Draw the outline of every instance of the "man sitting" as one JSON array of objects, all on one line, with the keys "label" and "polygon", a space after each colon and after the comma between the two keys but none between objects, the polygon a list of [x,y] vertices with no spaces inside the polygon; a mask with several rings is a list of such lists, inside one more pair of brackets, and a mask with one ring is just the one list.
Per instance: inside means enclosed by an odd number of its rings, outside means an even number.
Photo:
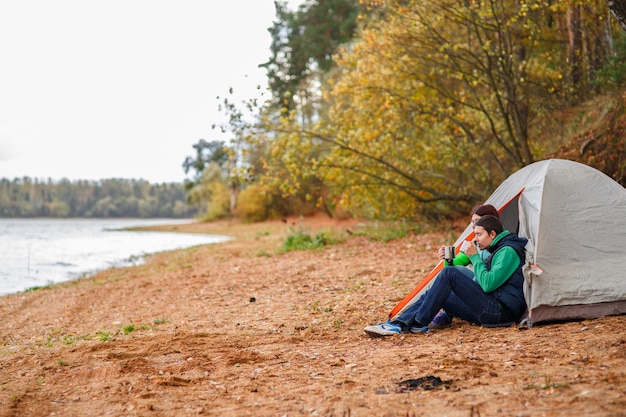
[{"label": "man sitting", "polygon": [[[494,325],[517,322],[526,310],[526,305],[523,289],[524,280],[522,270],[525,260],[524,248],[528,240],[517,236],[504,229],[498,218],[487,214],[474,223],[475,245],[469,245],[465,252],[473,266],[474,279],[468,278],[468,271],[462,271],[457,267],[447,267],[442,270],[429,290],[394,320],[366,327],[365,332],[372,336],[386,336],[404,333],[422,333],[428,331],[428,325],[442,308],[451,315],[479,325]],[[487,251],[489,255],[483,260],[478,253],[478,249]]]}]

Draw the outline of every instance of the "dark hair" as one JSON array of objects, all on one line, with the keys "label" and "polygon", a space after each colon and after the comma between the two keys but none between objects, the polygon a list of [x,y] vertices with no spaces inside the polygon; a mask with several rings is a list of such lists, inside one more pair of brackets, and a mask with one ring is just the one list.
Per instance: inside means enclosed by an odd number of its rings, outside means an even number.
[{"label": "dark hair", "polygon": [[491,231],[495,231],[497,235],[501,233],[504,229],[498,217],[491,215],[486,215],[477,220],[474,224],[474,228],[475,227],[479,226],[484,228],[487,232],[487,233],[491,233]]},{"label": "dark hair", "polygon": [[487,215],[491,215],[496,217],[499,218],[499,214],[497,210],[494,206],[490,204],[485,204],[487,205],[478,205],[473,209],[472,214],[473,215],[475,214],[482,217]]}]

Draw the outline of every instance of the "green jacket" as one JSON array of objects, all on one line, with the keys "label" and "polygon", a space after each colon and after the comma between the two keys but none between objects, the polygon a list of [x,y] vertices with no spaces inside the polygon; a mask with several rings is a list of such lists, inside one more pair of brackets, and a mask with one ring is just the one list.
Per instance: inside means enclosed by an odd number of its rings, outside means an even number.
[{"label": "green jacket", "polygon": [[[497,252],[492,260],[490,270],[487,269],[480,254],[476,254],[470,257],[470,260],[473,265],[475,278],[483,290],[487,293],[494,291],[506,282],[520,266],[520,258],[514,248],[509,246],[505,246]],[[511,232],[505,230],[496,236],[491,245],[494,246]]]}]

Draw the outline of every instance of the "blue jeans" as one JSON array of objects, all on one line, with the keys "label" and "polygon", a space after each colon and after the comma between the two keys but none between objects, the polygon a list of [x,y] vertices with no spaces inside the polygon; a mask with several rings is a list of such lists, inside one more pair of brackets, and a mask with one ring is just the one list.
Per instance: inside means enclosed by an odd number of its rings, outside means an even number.
[{"label": "blue jeans", "polygon": [[401,314],[393,323],[401,325],[405,330],[415,326],[427,326],[435,316],[442,308],[451,315],[476,324],[485,325],[505,324],[511,321],[507,314],[502,308],[496,297],[489,293],[485,293],[480,286],[474,279],[473,273],[465,267],[445,267],[436,278],[431,288],[418,300]]}]

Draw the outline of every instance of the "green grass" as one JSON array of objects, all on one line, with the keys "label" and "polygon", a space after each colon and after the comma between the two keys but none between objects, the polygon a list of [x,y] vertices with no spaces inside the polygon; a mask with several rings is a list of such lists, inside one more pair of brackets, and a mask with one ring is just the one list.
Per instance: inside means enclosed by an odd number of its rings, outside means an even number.
[{"label": "green grass", "polygon": [[295,229],[291,226],[289,232],[281,248],[281,252],[286,252],[296,250],[308,250],[321,248],[333,244],[337,243],[340,239],[330,236],[330,234],[324,232],[320,232],[312,236],[302,228]]},{"label": "green grass", "polygon": [[50,289],[51,287],[51,285],[46,285],[44,286],[36,286],[30,287],[26,289],[23,291],[24,293],[38,291],[36,290]]},{"label": "green grass", "polygon": [[98,331],[96,334],[98,337],[100,341],[107,341],[111,340],[112,336],[111,332]]},{"label": "green grass", "polygon": [[[348,233],[354,236],[362,236],[374,241],[379,241],[388,242],[397,239],[403,238],[411,234],[417,234],[424,233],[425,227],[422,225],[405,221],[391,222],[377,222],[369,223],[360,226],[355,230],[348,231]],[[310,233],[303,227],[290,227],[289,232],[278,252],[286,252],[296,250],[309,250],[316,249],[343,242],[347,237],[323,231],[318,232],[314,235]],[[267,256],[263,252],[257,256]]]},{"label": "green grass", "polygon": [[[155,328],[148,324],[134,325],[136,324],[128,324],[116,332],[104,331],[98,331],[93,335],[78,335],[70,334],[60,335],[60,330],[55,330],[43,341],[36,344],[38,346],[52,347],[58,343],[62,343],[66,345],[72,345],[79,341],[96,339],[102,342],[113,340],[116,334],[121,334],[128,335],[136,330],[146,331]],[[153,324],[156,325],[164,324],[168,322],[168,320],[164,318],[158,318],[153,320]]]},{"label": "green grass", "polygon": [[134,324],[130,324],[123,327],[122,330],[125,335],[127,335],[131,333],[135,330],[135,326]]},{"label": "green grass", "polygon": [[78,341],[83,340],[90,340],[92,336],[88,335],[77,335],[67,334],[69,335],[64,335],[62,338],[63,343],[67,345],[71,345]]}]

